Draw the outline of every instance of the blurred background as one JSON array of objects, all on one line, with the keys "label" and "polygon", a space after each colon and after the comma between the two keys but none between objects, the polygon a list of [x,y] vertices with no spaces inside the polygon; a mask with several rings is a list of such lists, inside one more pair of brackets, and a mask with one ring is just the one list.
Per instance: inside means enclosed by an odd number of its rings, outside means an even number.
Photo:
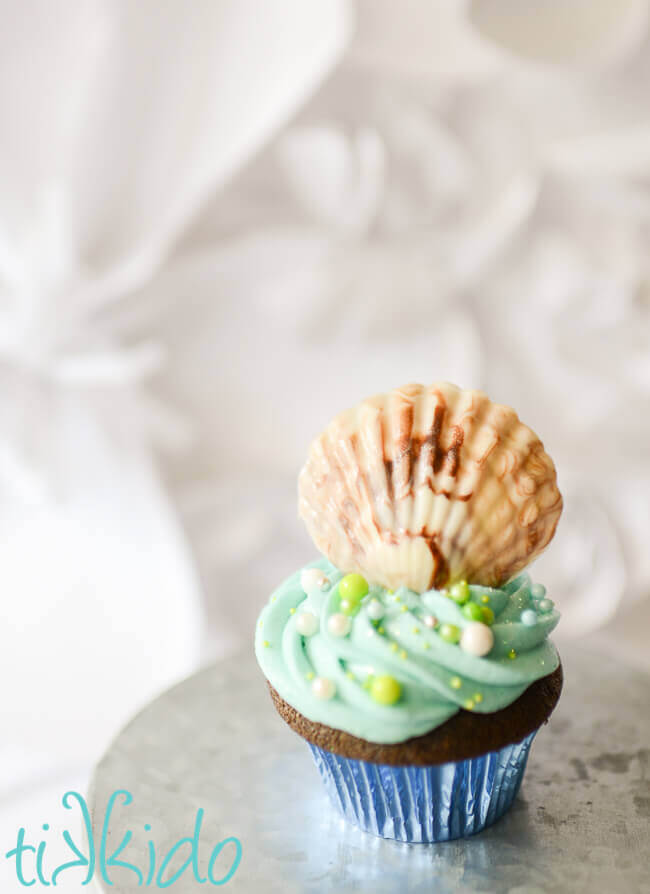
[{"label": "blurred background", "polygon": [[650,33],[648,0],[548,0],[544,2],[433,0],[236,0],[159,3],[122,0],[3,3],[0,66],[0,529],[2,533],[0,663],[3,685],[0,779],[0,842],[12,846],[18,825],[57,821],[52,807],[68,787],[83,790],[91,767],[124,721],[157,692],[210,660],[250,647],[255,616],[273,586],[315,554],[296,512],[296,477],[311,438],[340,410],[369,394],[411,381],[451,380],[513,406],[540,435],[556,463],[566,508],[553,544],[532,570],[564,613],[557,637],[563,649],[584,636],[613,657],[650,670]]}]

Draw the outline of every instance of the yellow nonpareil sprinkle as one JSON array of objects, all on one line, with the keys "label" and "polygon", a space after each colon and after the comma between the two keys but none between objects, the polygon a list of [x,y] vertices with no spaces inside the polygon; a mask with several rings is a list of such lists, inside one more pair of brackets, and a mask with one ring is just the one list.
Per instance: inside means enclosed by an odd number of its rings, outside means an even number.
[{"label": "yellow nonpareil sprinkle", "polygon": [[412,633],[416,635],[420,633],[421,632],[419,627],[416,626],[412,628]]},{"label": "yellow nonpareil sprinkle", "polygon": [[481,597],[481,601],[485,604],[489,603],[490,599],[489,595],[485,594]]},{"label": "yellow nonpareil sprinkle", "polygon": [[312,680],[314,677],[315,676],[313,671],[308,671],[305,676],[307,680]]},{"label": "yellow nonpareil sprinkle", "polygon": [[396,652],[397,652],[398,648],[398,647],[397,643],[393,642],[390,646],[391,651]]},{"label": "yellow nonpareil sprinkle", "polygon": [[266,648],[270,647],[270,643],[268,640],[264,640],[263,642],[263,646]]},{"label": "yellow nonpareil sprinkle", "polygon": [[427,650],[430,649],[430,645],[428,641],[425,641],[423,644],[423,649]]},{"label": "yellow nonpareil sprinkle", "polygon": [[473,698],[476,703],[480,703],[483,701],[483,697],[482,693],[478,692],[473,695]]},{"label": "yellow nonpareil sprinkle", "polygon": [[263,626],[263,622],[261,619],[259,622],[259,627],[262,628]]},{"label": "yellow nonpareil sprinkle", "polygon": [[381,626],[377,628],[377,632],[381,635],[382,635],[385,633],[385,629]]},{"label": "yellow nonpareil sprinkle", "polygon": [[296,607],[291,607],[290,610],[290,614],[295,614],[296,609],[294,608]]},{"label": "yellow nonpareil sprinkle", "polygon": [[513,660],[516,659],[517,655],[516,650],[513,648],[509,651],[508,655],[509,659]]},{"label": "yellow nonpareil sprinkle", "polygon": [[399,602],[401,602],[401,596],[397,595],[394,597],[394,601]]},{"label": "yellow nonpareil sprinkle", "polygon": [[467,699],[464,703],[464,708],[467,710],[472,710],[474,707],[474,701],[471,699]]},{"label": "yellow nonpareil sprinkle", "polygon": [[402,659],[406,659],[407,657],[407,653],[405,650],[401,650],[399,654],[399,657]]},{"label": "yellow nonpareil sprinkle", "polygon": [[401,609],[402,612],[406,612],[408,611],[408,607],[405,605],[403,605]]},{"label": "yellow nonpareil sprinkle", "polygon": [[270,601],[273,603],[277,601],[277,596],[272,596]]},{"label": "yellow nonpareil sprinkle", "polygon": [[455,676],[450,679],[450,685],[452,689],[459,690],[462,686],[462,682],[461,677]]},{"label": "yellow nonpareil sprinkle", "polygon": [[351,680],[353,680],[355,679],[354,675],[351,671],[347,671],[346,673],[346,677]]}]

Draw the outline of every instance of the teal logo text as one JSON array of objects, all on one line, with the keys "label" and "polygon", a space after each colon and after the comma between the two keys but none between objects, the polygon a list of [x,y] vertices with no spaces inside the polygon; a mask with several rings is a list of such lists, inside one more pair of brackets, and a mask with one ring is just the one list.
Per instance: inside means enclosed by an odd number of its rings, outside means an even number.
[{"label": "teal logo text", "polygon": [[[76,791],[69,791],[62,797],[62,805],[69,810],[79,809],[85,834],[85,846],[74,842],[69,830],[63,830],[62,837],[73,859],[46,870],[46,855],[47,841],[28,842],[25,828],[19,828],[15,846],[5,854],[6,859],[15,862],[16,877],[21,885],[28,887],[38,884],[45,886],[55,886],[64,873],[81,870],[80,885],[89,885],[96,874],[109,886],[114,884],[111,874],[118,868],[129,872],[140,887],[170,888],[180,877],[192,875],[197,883],[218,886],[225,885],[234,875],[242,859],[242,845],[238,838],[232,836],[208,846],[210,855],[205,869],[201,872],[199,868],[199,846],[204,813],[203,807],[197,810],[192,834],[175,842],[165,854],[159,854],[151,833],[151,824],[145,824],[144,829],[149,835],[145,854],[133,854],[133,831],[127,830],[117,846],[109,845],[111,817],[117,805],[129,806],[134,799],[129,791],[123,789],[114,791],[108,800],[98,842],[94,839],[90,815],[85,799]],[[41,828],[48,833],[49,826],[46,822]]]}]

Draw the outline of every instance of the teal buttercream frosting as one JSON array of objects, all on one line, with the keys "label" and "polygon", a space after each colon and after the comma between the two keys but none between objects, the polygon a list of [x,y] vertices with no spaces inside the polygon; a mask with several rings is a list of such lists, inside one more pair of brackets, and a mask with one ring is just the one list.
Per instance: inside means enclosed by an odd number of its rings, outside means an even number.
[{"label": "teal buttercream frosting", "polygon": [[[533,585],[528,574],[521,574],[497,589],[470,584],[468,603],[459,606],[443,589],[418,594],[403,587],[394,592],[372,584],[352,613],[342,611],[339,583],[345,575],[324,558],[306,567],[320,569],[326,578],[321,587],[302,589],[302,568],[278,587],[261,613],[256,627],[255,650],[262,671],[283,699],[307,718],[375,743],[398,743],[433,730],[463,708],[478,713],[491,713],[512,704],[532,682],[553,672],[560,665],[557,651],[547,637],[559,622],[559,615],[540,584]],[[473,624],[471,602],[484,609],[494,641],[490,651],[481,657],[464,647],[467,643],[447,641],[443,636],[452,624],[458,638]],[[300,619],[305,612],[314,617]]]}]

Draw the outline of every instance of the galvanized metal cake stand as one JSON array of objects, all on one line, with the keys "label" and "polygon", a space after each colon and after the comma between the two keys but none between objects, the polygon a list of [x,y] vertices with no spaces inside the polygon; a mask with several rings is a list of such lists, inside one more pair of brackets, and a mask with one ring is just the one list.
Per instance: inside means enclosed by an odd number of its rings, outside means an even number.
[{"label": "galvanized metal cake stand", "polygon": [[[581,646],[564,649],[565,691],[551,722],[540,732],[533,746],[523,787],[509,814],[475,838],[434,845],[408,845],[376,838],[344,823],[329,803],[306,745],[276,715],[252,654],[211,666],[162,695],[137,715],[117,737],[95,770],[89,797],[95,840],[99,839],[109,796],[121,788],[133,793],[132,804],[115,806],[108,833],[108,846],[115,848],[129,829],[134,835],[120,857],[147,866],[148,840],[162,857],[180,838],[192,835],[198,808],[205,810],[199,849],[199,874],[204,876],[213,846],[230,835],[242,842],[242,863],[222,889],[237,892],[387,892],[504,892],[526,894],[590,891],[605,894],[650,892],[650,679]],[[116,867],[110,871],[111,887],[96,876],[98,889],[120,894],[140,890],[134,872]],[[176,894],[213,890],[211,884],[198,884],[189,869],[169,889]],[[214,877],[229,867],[225,848],[215,866]],[[172,867],[179,867],[189,852],[189,844]]]}]

